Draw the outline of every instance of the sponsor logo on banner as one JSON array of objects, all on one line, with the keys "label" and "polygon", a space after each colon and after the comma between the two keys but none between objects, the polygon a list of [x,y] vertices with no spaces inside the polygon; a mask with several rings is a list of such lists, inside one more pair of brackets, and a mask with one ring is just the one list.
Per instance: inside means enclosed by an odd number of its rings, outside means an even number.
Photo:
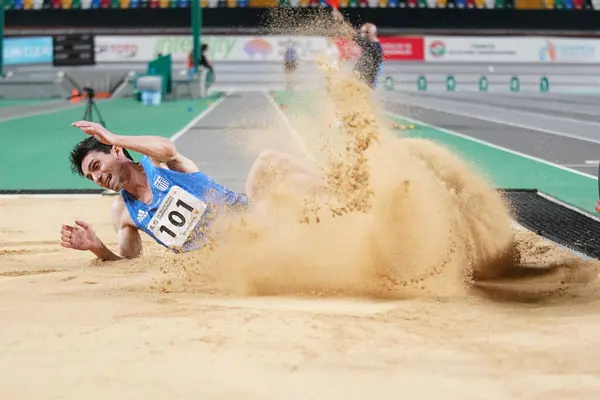
[{"label": "sponsor logo on banner", "polygon": [[262,38],[255,38],[247,41],[243,47],[244,52],[252,59],[267,59],[274,50],[273,46],[266,40]]},{"label": "sponsor logo on banner", "polygon": [[540,40],[536,38],[478,37],[426,37],[425,42],[426,51],[424,57],[426,61],[437,62],[536,62]]},{"label": "sponsor logo on banner", "polygon": [[[315,59],[317,54],[324,53],[335,47],[335,43],[324,37],[281,36],[203,36],[201,42],[209,46],[209,54],[212,59],[219,61],[281,61],[287,47],[291,46],[295,48],[300,60],[310,61]],[[171,54],[173,62],[184,62],[193,48],[192,36],[96,36],[95,48],[97,62],[147,62],[153,60],[160,54]]]},{"label": "sponsor logo on banner", "polygon": [[421,38],[399,37],[380,37],[380,44],[381,44],[385,60],[403,60],[424,61],[424,40]]},{"label": "sponsor logo on banner", "polygon": [[96,55],[100,55],[101,58],[106,58],[110,57],[116,60],[121,60],[125,61],[130,60],[134,60],[137,58],[139,51],[139,46],[135,43],[114,43],[106,44],[102,43],[100,44],[95,44],[95,51]]},{"label": "sponsor logo on banner", "polygon": [[[148,37],[153,41],[151,50],[153,58],[160,54],[171,54],[173,61],[177,62],[182,61],[186,61],[189,53],[193,51],[193,41],[191,36],[162,36],[160,37]],[[235,56],[236,45],[238,44],[238,37],[232,36],[203,36],[201,42],[209,46],[209,53],[212,58],[216,60],[228,60]]]},{"label": "sponsor logo on banner", "polygon": [[446,47],[443,41],[442,41],[436,40],[438,41],[434,41],[429,44],[429,50],[430,54],[434,57],[439,58],[443,57],[446,51]]},{"label": "sponsor logo on banner", "polygon": [[539,51],[539,61],[544,62],[571,63],[569,62],[580,63],[596,62],[600,61],[600,46],[598,40],[558,39],[559,40],[544,39]]},{"label": "sponsor logo on banner", "polygon": [[138,36],[95,36],[94,40],[95,56],[97,62],[126,62],[149,61],[155,58],[151,43],[153,42],[148,37]]},{"label": "sponsor logo on banner", "polygon": [[5,38],[3,50],[3,58],[5,65],[27,64],[48,63],[52,63],[53,57],[53,43],[51,37],[28,37],[26,38]]}]

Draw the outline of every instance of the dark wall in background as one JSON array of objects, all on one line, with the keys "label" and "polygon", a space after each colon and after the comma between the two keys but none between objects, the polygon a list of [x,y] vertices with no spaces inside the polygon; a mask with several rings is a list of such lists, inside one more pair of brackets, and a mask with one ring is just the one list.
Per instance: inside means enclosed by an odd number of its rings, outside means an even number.
[{"label": "dark wall in background", "polygon": [[[362,8],[360,9],[349,9],[344,13],[356,24],[365,21],[375,22],[380,28],[429,29],[444,28],[464,31],[493,30],[519,31],[527,30],[580,31],[600,31],[600,11],[585,10],[581,11],[541,10],[513,10],[408,9]],[[55,28],[64,27],[95,28],[128,27],[132,28],[153,27],[190,27],[190,9],[130,9],[126,10],[110,9],[84,10],[37,10],[33,11],[11,10],[6,13],[6,28]],[[269,17],[273,9],[248,8],[204,8],[203,26],[207,28],[229,27],[234,28],[264,27],[269,25]],[[314,18],[322,9],[287,9],[286,25],[306,19]]]}]

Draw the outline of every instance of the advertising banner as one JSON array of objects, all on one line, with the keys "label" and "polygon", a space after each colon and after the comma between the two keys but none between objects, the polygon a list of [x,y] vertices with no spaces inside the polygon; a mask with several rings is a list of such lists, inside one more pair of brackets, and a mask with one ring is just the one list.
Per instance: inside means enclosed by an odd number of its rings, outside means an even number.
[{"label": "advertising banner", "polygon": [[[381,36],[380,40],[386,61],[420,61],[444,63],[600,63],[600,40],[594,39],[551,38],[537,37],[463,37],[453,36],[401,37]],[[208,44],[210,56],[217,61],[274,61],[281,62],[287,46],[294,46],[301,61],[313,61],[317,54],[336,55],[343,61],[356,61],[362,51],[350,38],[334,38],[303,36],[202,36],[202,42]],[[95,36],[95,48],[96,62],[149,62],[161,54],[171,54],[174,62],[184,62],[192,48],[191,36],[173,35],[169,36]],[[32,62],[36,54],[40,55],[36,62],[51,62],[51,40],[47,38],[18,38],[27,41],[18,46],[11,46],[9,42],[5,47],[5,59],[10,59],[14,62]],[[43,39],[47,42],[37,42]]]},{"label": "advertising banner", "polygon": [[522,63],[537,62],[541,41],[536,38],[489,37],[488,37],[425,37],[425,61],[430,62],[455,62],[459,63],[464,62],[479,62],[492,63],[496,62],[515,63]]},{"label": "advertising banner", "polygon": [[479,62],[484,63],[501,62],[524,63],[600,63],[600,40],[591,38],[578,39],[574,38],[519,37],[518,37],[425,37],[425,61],[430,62]]},{"label": "advertising banner", "polygon": [[[399,61],[424,61],[424,39],[420,37],[403,37],[381,36],[379,39],[384,56],[384,60]],[[352,39],[339,37],[334,39],[335,43],[338,48],[341,61],[356,61],[360,57],[361,49]]]},{"label": "advertising banner", "polygon": [[596,39],[581,39],[559,38],[542,38],[540,42],[538,54],[538,62],[547,63],[600,63],[600,40]]},{"label": "advertising banner", "polygon": [[53,43],[51,37],[9,37],[4,39],[3,55],[4,65],[31,64],[48,63],[52,63],[53,53]]},{"label": "advertising banner", "polygon": [[[314,60],[317,54],[330,52],[336,50],[335,43],[331,40],[324,37],[280,36],[203,36],[201,41],[209,46],[209,53],[212,59],[218,61],[275,61],[282,62],[285,51],[288,46],[293,46],[296,50],[298,57],[301,61]],[[192,49],[192,36],[179,36],[96,36],[95,43],[96,62],[147,62],[154,59],[160,54],[171,54],[173,62],[185,62]]]},{"label": "advertising banner", "polygon": [[384,60],[424,61],[424,39],[420,37],[387,37],[383,36],[379,38],[384,55]]}]

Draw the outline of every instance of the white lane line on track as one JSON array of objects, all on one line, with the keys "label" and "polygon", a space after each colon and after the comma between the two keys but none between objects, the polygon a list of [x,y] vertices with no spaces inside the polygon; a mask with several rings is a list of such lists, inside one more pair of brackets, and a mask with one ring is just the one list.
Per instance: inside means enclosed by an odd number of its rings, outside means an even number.
[{"label": "white lane line on track", "polygon": [[[82,108],[82,113],[85,108],[85,103],[74,103],[67,106],[55,109],[49,109],[37,111],[33,111],[26,113],[17,115],[12,117],[0,118],[0,123],[19,119],[26,118],[34,117],[51,113],[58,113],[71,110],[80,107]],[[113,101],[115,99],[104,99],[106,100],[95,101],[99,106],[105,102]]]},{"label": "white lane line on track", "polygon": [[[454,136],[458,137],[483,145],[508,153],[535,161],[544,164],[594,180],[598,180],[595,176],[579,171],[539,158],[517,151],[491,143],[454,131],[448,129],[435,126],[416,119],[411,118],[398,114],[387,111],[384,111],[385,114],[406,120],[415,124],[417,124]],[[453,112],[444,111],[445,113],[454,114]],[[440,111],[438,110],[432,109],[435,111]]]},{"label": "white lane line on track", "polygon": [[569,163],[565,164],[560,164],[565,167],[576,168],[598,168],[598,165],[582,164],[572,164]]},{"label": "white lane line on track", "polygon": [[228,98],[235,90],[229,90],[221,97],[204,110],[193,119],[181,129],[171,136],[170,140],[174,142],[190,130],[190,129],[211,112],[218,106],[224,102],[226,98]]},{"label": "white lane line on track", "polygon": [[90,198],[103,196],[103,193],[79,194],[20,194],[14,193],[16,194],[0,194],[0,199],[2,200],[9,199],[13,200],[14,199],[33,198],[56,199],[65,199],[86,198]]},{"label": "white lane line on track", "polygon": [[[573,123],[587,125],[595,127],[600,127],[600,123],[591,121],[582,121],[575,118],[568,117],[562,116],[557,116],[550,113],[548,114],[538,113],[530,111],[518,110],[512,110],[506,110],[512,113],[544,118]],[[495,106],[485,104],[469,102],[474,106],[490,110],[497,112],[499,107],[503,107],[501,105]],[[449,98],[432,97],[429,99],[440,101],[453,101]]]},{"label": "white lane line on track", "polygon": [[600,222],[600,217],[596,216],[591,213],[582,210],[563,202],[556,198],[550,195],[546,194],[542,192],[538,192],[538,195],[552,202],[562,206],[585,216]]},{"label": "white lane line on track", "polygon": [[[417,100],[411,99],[410,101],[410,105],[421,108],[427,109],[432,111],[441,112],[474,119],[505,125],[528,130],[540,132],[556,136],[568,138],[587,142],[591,143],[600,144],[600,139],[591,138],[584,136],[562,132],[539,127],[532,125],[516,123],[504,120],[461,111],[451,110],[434,107],[430,105],[425,105]],[[537,114],[537,117],[546,117],[546,115]],[[486,108],[486,106],[480,105],[478,103],[477,107]],[[518,111],[510,110],[511,113]],[[488,109],[492,109],[491,107],[487,107]],[[577,121],[581,123],[585,122]]]},{"label": "white lane line on track", "polygon": [[289,132],[299,145],[306,156],[312,160],[314,160],[314,156],[309,152],[308,147],[297,130],[293,126],[285,114],[272,96],[268,92],[268,90],[263,90],[263,93],[267,98],[269,102],[273,107],[281,118],[284,123],[288,129]]}]

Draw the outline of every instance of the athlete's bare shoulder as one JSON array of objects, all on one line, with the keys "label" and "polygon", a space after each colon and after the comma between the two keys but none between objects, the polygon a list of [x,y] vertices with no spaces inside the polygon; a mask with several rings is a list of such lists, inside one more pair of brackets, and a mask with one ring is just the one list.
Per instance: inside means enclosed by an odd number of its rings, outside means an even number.
[{"label": "athlete's bare shoulder", "polygon": [[128,212],[124,201],[122,197],[118,196],[113,202],[111,206],[111,218],[114,228],[118,230],[126,226],[136,227]]}]

